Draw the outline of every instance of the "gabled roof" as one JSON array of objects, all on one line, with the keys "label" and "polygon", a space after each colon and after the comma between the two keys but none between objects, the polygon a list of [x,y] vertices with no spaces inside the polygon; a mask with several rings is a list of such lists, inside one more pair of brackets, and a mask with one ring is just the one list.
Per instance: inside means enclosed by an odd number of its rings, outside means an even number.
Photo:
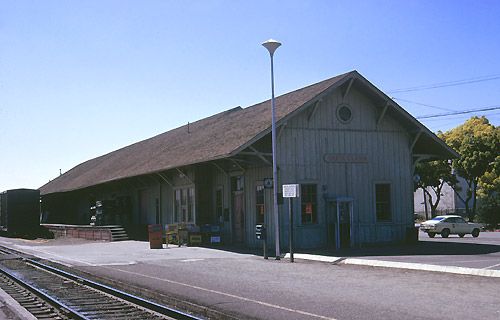
[{"label": "gabled roof", "polygon": [[[133,144],[80,164],[40,188],[42,195],[53,193],[71,191],[121,179],[153,173],[188,165],[226,158],[234,155],[268,133],[271,129],[271,113],[270,100],[245,108],[238,107],[166,132],[156,136]],[[367,84],[371,92],[382,93],[354,70],[352,71],[280,96],[275,99],[276,107],[276,116],[278,124],[318,99],[323,95],[353,79],[360,79],[362,83]],[[405,119],[425,132],[424,136],[428,136],[439,145],[435,148],[443,154],[450,154],[454,152],[443,143],[421,124],[398,106],[404,114]]]}]

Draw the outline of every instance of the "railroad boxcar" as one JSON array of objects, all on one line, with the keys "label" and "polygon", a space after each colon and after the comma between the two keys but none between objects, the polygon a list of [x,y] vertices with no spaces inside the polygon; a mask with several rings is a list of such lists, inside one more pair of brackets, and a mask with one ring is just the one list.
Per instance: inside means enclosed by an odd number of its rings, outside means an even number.
[{"label": "railroad boxcar", "polygon": [[16,189],[12,190],[8,190],[0,193],[0,229],[10,235],[31,235],[38,232],[40,224],[40,191],[31,189]]}]

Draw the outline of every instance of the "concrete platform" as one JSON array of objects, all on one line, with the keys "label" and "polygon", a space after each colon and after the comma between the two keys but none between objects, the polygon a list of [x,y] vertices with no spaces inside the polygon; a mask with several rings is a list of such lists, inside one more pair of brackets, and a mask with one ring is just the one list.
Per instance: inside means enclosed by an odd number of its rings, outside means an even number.
[{"label": "concrete platform", "polygon": [[[79,239],[30,240],[0,238],[0,244],[43,258],[56,261],[104,279],[112,279],[128,285],[144,295],[167,300],[183,301],[198,307],[216,310],[234,318],[271,319],[430,319],[435,309],[446,305],[449,318],[468,318],[480,315],[481,319],[497,319],[500,312],[498,301],[499,278],[482,277],[444,272],[428,272],[422,267],[416,270],[396,268],[372,268],[375,263],[418,263],[424,261],[435,261],[434,267],[449,260],[448,268],[468,257],[478,263],[487,263],[486,270],[496,270],[492,266],[500,263],[498,239],[485,234],[482,245],[478,239],[449,239],[426,241],[412,247],[368,248],[337,252],[314,252],[301,256],[298,252],[296,263],[289,263],[288,259],[263,259],[259,251],[251,252],[228,251],[208,248],[169,246],[162,249],[150,249],[148,242],[133,241],[113,242],[98,242]],[[452,301],[447,294],[429,294],[430,288],[446,288],[455,296]],[[356,259],[365,261],[363,266],[345,263]],[[472,306],[464,309],[463,305]]]},{"label": "concrete platform", "polygon": [[8,294],[0,288],[0,319],[5,320],[36,320],[36,318],[23,307]]}]

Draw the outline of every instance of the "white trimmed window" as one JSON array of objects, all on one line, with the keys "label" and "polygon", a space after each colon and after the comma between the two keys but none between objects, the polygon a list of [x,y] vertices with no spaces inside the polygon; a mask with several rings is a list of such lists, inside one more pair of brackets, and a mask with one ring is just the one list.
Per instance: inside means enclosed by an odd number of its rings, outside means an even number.
[{"label": "white trimmed window", "polygon": [[194,187],[187,187],[185,188],[179,188],[174,190],[174,208],[173,223],[196,223],[195,206],[195,196]]}]

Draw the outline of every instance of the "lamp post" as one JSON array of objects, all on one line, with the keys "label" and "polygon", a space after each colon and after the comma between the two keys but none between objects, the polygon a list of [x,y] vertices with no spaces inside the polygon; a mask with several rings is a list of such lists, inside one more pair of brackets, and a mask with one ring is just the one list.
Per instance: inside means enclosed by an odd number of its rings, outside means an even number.
[{"label": "lamp post", "polygon": [[273,212],[275,231],[276,259],[276,260],[280,260],[280,252],[279,229],[279,220],[277,192],[278,188],[277,162],[276,155],[276,117],[275,112],[274,89],[274,80],[273,61],[273,57],[275,50],[282,44],[274,39],[270,39],[261,44],[269,51],[271,62],[271,87],[272,95],[271,99],[272,111],[272,145],[273,167]]}]

